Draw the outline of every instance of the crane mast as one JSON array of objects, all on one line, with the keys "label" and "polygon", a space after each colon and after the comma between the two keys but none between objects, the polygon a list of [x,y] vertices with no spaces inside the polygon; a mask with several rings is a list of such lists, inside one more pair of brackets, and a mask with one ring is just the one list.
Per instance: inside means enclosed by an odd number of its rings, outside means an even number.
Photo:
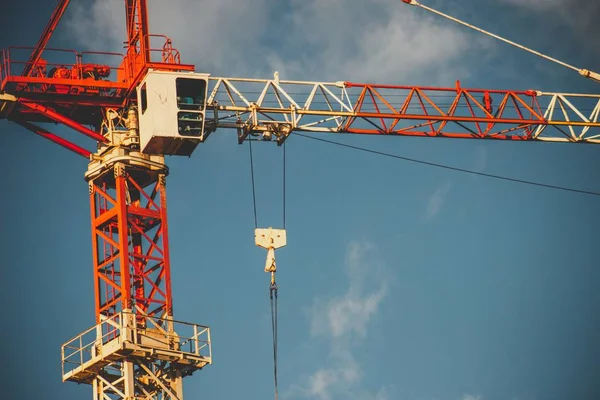
[{"label": "crane mast", "polygon": [[[36,48],[7,48],[0,54],[0,116],[88,159],[88,168],[84,175],[89,191],[96,324],[62,345],[63,380],[92,385],[94,399],[183,399],[182,379],[212,363],[210,328],[174,319],[167,216],[166,183],[169,170],[164,161],[167,155],[189,156],[218,129],[236,129],[240,145],[250,137],[281,144],[295,132],[433,137],[600,144],[600,94],[548,93],[540,90],[508,90],[465,88],[459,82],[448,88],[355,83],[348,81],[325,82],[281,80],[276,72],[272,79],[225,78],[196,72],[193,65],[181,63],[180,55],[167,36],[149,34],[147,0],[125,0],[126,54],[70,51],[45,48],[69,1],[60,0]],[[96,147],[91,151],[65,139],[38,125],[50,122],[59,123],[93,139]],[[87,61],[102,55],[105,65]],[[59,62],[49,62],[42,57],[58,56]],[[281,246],[260,242],[260,246],[271,249]],[[154,48],[153,39],[160,39],[162,44]],[[415,6],[416,1],[402,0]]]},{"label": "crane mast", "polygon": [[[96,325],[71,339],[62,346],[62,380],[92,385],[93,399],[183,399],[182,378],[211,363],[210,329],[206,326],[175,320],[172,300],[166,198],[166,178],[168,171],[162,154],[149,155],[139,152],[138,118],[136,108],[136,88],[150,69],[171,72],[193,71],[195,66],[181,64],[179,54],[167,36],[149,34],[146,0],[126,0],[125,10],[128,37],[125,54],[69,51],[44,48],[69,2],[60,0],[36,48],[15,47],[3,50],[0,71],[0,118],[6,118],[88,159],[88,170],[85,175],[89,190]],[[38,125],[49,122],[60,123],[96,141],[96,151],[91,151],[66,140]],[[151,48],[151,38],[162,40],[162,46]],[[106,65],[88,61],[101,56]],[[22,57],[31,52],[26,63]]]}]

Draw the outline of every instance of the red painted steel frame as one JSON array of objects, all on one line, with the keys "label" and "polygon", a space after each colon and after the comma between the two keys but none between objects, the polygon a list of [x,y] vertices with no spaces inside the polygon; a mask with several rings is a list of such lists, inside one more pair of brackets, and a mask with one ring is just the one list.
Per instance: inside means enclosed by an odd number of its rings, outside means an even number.
[{"label": "red painted steel frame", "polygon": [[28,122],[16,120],[12,121],[35,133],[55,143],[84,157],[89,159],[91,152],[64,139],[38,126]]},{"label": "red painted steel frame", "polygon": [[[19,103],[12,112],[12,119],[30,123],[54,121],[63,124],[98,141],[104,142],[107,140],[86,126],[99,127],[102,121],[100,109],[108,107],[114,108],[125,107],[129,101],[135,101],[135,89],[149,69],[177,71],[195,71],[194,65],[180,63],[180,55],[177,49],[173,48],[171,39],[162,35],[153,35],[149,33],[147,0],[125,0],[127,32],[127,54],[123,55],[114,53],[80,52],[62,49],[47,49],[46,45],[69,4],[69,0],[59,0],[49,21],[35,48],[27,49],[31,51],[27,62],[10,56],[11,49],[16,51],[24,48],[13,48],[2,51],[0,66],[0,90],[13,95],[19,99]],[[73,144],[45,131],[42,136],[56,143],[82,154]],[[110,57],[120,56],[118,65],[100,64],[86,62],[88,56],[103,56],[102,62],[109,62]],[[165,42],[157,48],[152,48],[151,38],[158,37]],[[43,58],[53,51],[51,55],[52,64]],[[37,127],[31,130],[41,134],[42,129]],[[157,53],[158,57],[154,61],[151,56]]]},{"label": "red painted steel frame", "polygon": [[[142,313],[151,316],[161,317],[173,315],[172,304],[167,224],[165,181],[164,177],[158,176],[151,180],[149,192],[144,188],[124,169],[115,179],[112,170],[91,183],[92,192],[90,196],[95,292],[96,321],[100,322],[102,316],[111,316],[124,309],[136,310],[138,307]],[[138,174],[147,175],[148,172],[136,170]]]},{"label": "red painted steel frame", "polygon": [[107,142],[108,140],[103,136],[80,124],[67,117],[66,117],[55,111],[47,107],[35,103],[23,102],[19,102],[22,104],[57,122],[62,123],[67,126],[83,134],[100,142]]},{"label": "red painted steel frame", "polygon": [[128,56],[132,53],[136,53],[140,54],[144,63],[149,62],[149,31],[147,9],[147,0],[125,0],[126,14],[126,23],[128,38],[129,51]]},{"label": "red painted steel frame", "polygon": [[[360,92],[353,108],[355,116],[350,117],[340,131],[344,132],[364,134],[394,134],[410,136],[437,136],[459,138],[487,138],[517,140],[531,140],[533,132],[532,126],[564,123],[558,122],[550,123],[545,119],[534,91],[517,91],[474,89],[463,89],[458,82],[456,88],[423,87],[388,85],[364,84],[346,82],[347,88],[359,88]],[[448,123],[461,123],[462,132],[450,132],[446,130]],[[446,97],[445,103],[451,100],[449,105],[442,105],[435,99],[436,93]],[[371,127],[355,127],[360,119],[368,122]],[[416,125],[403,126],[398,123],[406,121],[415,121]],[[393,104],[392,98],[403,99],[401,105]],[[495,125],[503,125],[505,129],[493,132]],[[524,134],[514,136],[514,130],[523,130]],[[492,104],[492,100],[496,100],[498,105]],[[581,125],[577,121],[570,125]]]},{"label": "red painted steel frame", "polygon": [[[125,95],[131,95],[146,73],[150,68],[158,70],[175,71],[194,71],[196,66],[189,64],[181,64],[179,51],[173,48],[171,39],[163,35],[154,35],[149,33],[148,12],[147,0],[125,0],[126,18],[126,23],[128,38],[127,42],[128,47],[126,56],[120,69],[128,72],[127,81],[129,85],[129,89]],[[162,48],[152,48],[150,41],[154,37],[159,37],[165,39]],[[161,53],[161,62],[153,61],[151,55],[157,52]]]}]

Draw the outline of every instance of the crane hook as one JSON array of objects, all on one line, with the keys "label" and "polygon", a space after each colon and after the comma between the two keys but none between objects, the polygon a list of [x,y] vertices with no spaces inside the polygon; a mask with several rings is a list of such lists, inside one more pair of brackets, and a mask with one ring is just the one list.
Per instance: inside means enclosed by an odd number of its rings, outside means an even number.
[{"label": "crane hook", "polygon": [[276,249],[286,246],[286,233],[285,229],[274,229],[271,227],[267,228],[259,228],[255,229],[255,244],[260,247],[267,249],[267,256],[264,271],[271,274],[271,287],[275,286],[275,274],[276,270],[275,253],[275,249]]}]

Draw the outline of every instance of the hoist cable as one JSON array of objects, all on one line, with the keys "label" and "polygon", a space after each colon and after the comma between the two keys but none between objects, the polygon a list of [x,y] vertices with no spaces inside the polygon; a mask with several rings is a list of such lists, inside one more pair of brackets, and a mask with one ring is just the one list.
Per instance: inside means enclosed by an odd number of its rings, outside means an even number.
[{"label": "hoist cable", "polygon": [[[253,163],[252,140],[248,140],[249,146],[250,167],[251,177],[254,216],[255,228],[258,228],[257,217],[256,190],[255,185],[254,170]],[[285,141],[282,147],[283,147],[283,153],[282,182],[282,200],[283,206],[282,215],[283,229],[285,229],[286,219],[286,160]]]},{"label": "hoist cable", "polygon": [[282,193],[283,199],[283,229],[285,229],[286,219],[286,158],[285,141],[282,146],[283,148],[283,195]]},{"label": "hoist cable", "polygon": [[273,281],[270,286],[270,295],[271,315],[272,323],[273,345],[274,374],[275,400],[278,400],[278,391],[277,368],[277,334],[278,320],[277,322],[278,314],[278,288],[275,282]]},{"label": "hoist cable", "polygon": [[414,5],[419,7],[448,19],[454,22],[462,25],[479,32],[483,34],[504,42],[518,48],[565,67],[577,71],[581,69],[574,66],[524,46],[487,31],[448,15],[434,9],[421,4],[416,1],[414,1],[409,4]]},{"label": "hoist cable", "polygon": [[251,175],[252,191],[253,203],[254,215],[255,229],[258,227],[257,220],[256,195],[255,192],[254,169],[253,171],[253,159],[252,150],[251,139],[247,142],[249,143],[250,165]]},{"label": "hoist cable", "polygon": [[[271,317],[273,341],[273,357],[275,400],[278,400],[277,358],[278,312],[278,288],[275,282],[275,277],[273,271],[269,291],[270,297]],[[253,163],[252,140],[249,140],[249,147],[250,167],[252,187],[252,191],[254,214],[255,228],[258,228],[257,219],[257,213],[256,194]],[[286,174],[285,144],[283,144],[283,166],[282,171],[283,187],[282,191],[283,201],[283,226],[285,230],[285,208],[286,190],[285,186]]]}]

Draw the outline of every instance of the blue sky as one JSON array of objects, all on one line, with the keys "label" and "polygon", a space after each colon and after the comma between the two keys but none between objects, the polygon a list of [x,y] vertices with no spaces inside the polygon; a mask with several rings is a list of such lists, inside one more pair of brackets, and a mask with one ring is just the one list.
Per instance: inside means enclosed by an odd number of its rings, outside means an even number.
[{"label": "blue sky", "polygon": [[[287,214],[288,246],[277,253],[280,294],[279,379],[281,399],[434,400],[522,400],[597,399],[600,395],[600,347],[596,338],[600,322],[600,300],[597,244],[600,222],[595,197],[506,182],[408,163],[294,137],[287,142]],[[221,76],[271,77],[276,69],[283,79],[339,80],[452,86],[457,78],[467,87],[597,93],[600,86],[574,73],[393,0],[356,1],[180,0],[169,3],[150,0],[151,31],[171,36],[185,61],[195,63],[198,71]],[[5,305],[0,355],[5,359],[6,390],[21,399],[91,398],[91,387],[60,382],[60,344],[94,324],[89,207],[84,160],[6,121],[0,121],[5,151],[0,159],[4,182],[0,200],[1,300]],[[185,398],[269,398],[273,392],[268,277],[263,271],[265,251],[254,246],[252,202],[247,145],[237,145],[234,131],[217,131],[188,159],[169,158],[168,199],[175,317],[212,327],[214,364],[184,381]],[[424,160],[550,184],[600,192],[598,146],[591,145],[337,136],[328,139]],[[455,1],[427,1],[432,6],[582,68],[600,70],[596,23],[599,7],[574,0],[532,1]],[[117,52],[124,36],[123,1],[73,1],[50,46]],[[281,224],[281,149],[259,144],[254,146],[259,226]],[[13,4],[0,17],[4,31],[0,45],[34,45],[51,11],[53,2],[30,1]],[[57,128],[56,132],[75,139],[76,134]]]}]

